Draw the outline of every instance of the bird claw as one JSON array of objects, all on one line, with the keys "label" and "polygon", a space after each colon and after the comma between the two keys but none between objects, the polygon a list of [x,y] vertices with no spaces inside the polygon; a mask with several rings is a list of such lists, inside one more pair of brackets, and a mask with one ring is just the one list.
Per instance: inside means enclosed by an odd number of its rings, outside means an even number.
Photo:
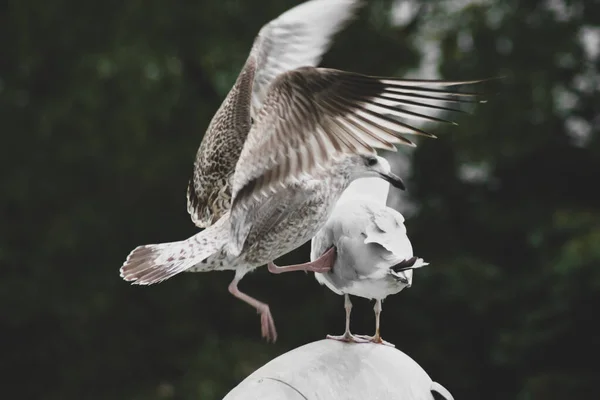
[{"label": "bird claw", "polygon": [[332,247],[324,253],[320,258],[309,264],[308,263],[305,272],[325,273],[330,272],[332,269],[336,259],[336,251],[335,247]]},{"label": "bird claw", "polygon": [[381,336],[355,335],[361,339],[371,343],[379,344],[395,348],[395,345],[382,339]]},{"label": "bird claw", "polygon": [[338,336],[331,335],[327,335],[326,338],[327,339],[345,342],[348,343],[367,343],[370,341],[357,336],[352,334],[348,332],[347,332],[342,335]]},{"label": "bird claw", "polygon": [[277,334],[273,318],[268,305],[264,305],[259,311],[261,318],[261,329],[262,337],[266,339],[268,343],[269,342],[275,342],[277,338]]},{"label": "bird claw", "polygon": [[310,266],[305,269],[305,272],[326,273],[330,271],[331,271],[332,267],[331,265],[317,265],[313,266]]}]

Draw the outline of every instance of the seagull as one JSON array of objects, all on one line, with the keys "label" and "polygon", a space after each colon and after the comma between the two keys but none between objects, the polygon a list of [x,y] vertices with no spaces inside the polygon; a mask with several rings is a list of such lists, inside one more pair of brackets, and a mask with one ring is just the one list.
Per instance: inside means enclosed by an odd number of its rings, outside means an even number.
[{"label": "seagull", "polygon": [[[380,317],[383,301],[387,296],[395,294],[412,285],[413,269],[428,265],[420,258],[414,256],[412,246],[407,234],[403,216],[398,211],[386,206],[389,188],[389,183],[377,178],[364,178],[352,182],[342,195],[325,225],[312,240],[311,259],[318,259],[322,254],[335,248],[337,255],[333,268],[325,273],[314,273],[317,281],[339,295],[344,295],[344,304],[346,312],[346,326],[344,334],[340,336],[326,336],[330,339],[352,342],[372,342],[394,346],[380,337]],[[376,300],[374,309],[376,320],[375,336],[369,337],[351,335],[350,330],[350,316],[352,305],[349,295],[353,295]]]},{"label": "seagull", "polygon": [[[211,122],[198,151],[188,191],[188,210],[196,226],[206,228],[190,238],[175,242],[138,246],[129,255],[119,271],[123,279],[143,286],[158,283],[183,272],[202,272],[216,270],[235,270],[235,276],[229,287],[230,293],[255,308],[261,316],[261,335],[271,342],[278,337],[268,305],[240,291],[237,285],[245,274],[287,253],[309,241],[325,223],[341,194],[353,180],[365,177],[381,177],[397,188],[405,188],[401,178],[392,173],[386,160],[377,155],[376,149],[396,150],[395,145],[415,146],[405,135],[434,136],[406,122],[415,119],[436,122],[450,122],[402,107],[407,106],[420,110],[451,109],[434,103],[457,102],[476,102],[477,94],[445,89],[455,85],[478,83],[482,81],[435,81],[374,77],[340,70],[315,67],[331,38],[352,16],[360,3],[355,0],[311,0],[291,9],[261,28],[239,77]],[[334,252],[325,252],[322,257],[299,268],[305,271],[321,272],[332,268]]]},{"label": "seagull", "polygon": [[266,98],[270,86],[279,75],[302,67],[318,65],[323,55],[329,48],[334,35],[345,27],[364,3],[358,0],[312,0],[294,7],[262,27],[255,40],[247,60],[233,87],[213,117],[203,138],[195,159],[192,177],[189,181],[187,191],[187,209],[195,225],[200,228],[206,228],[221,218],[231,207],[232,180],[239,157],[251,127],[252,121],[256,120]]}]

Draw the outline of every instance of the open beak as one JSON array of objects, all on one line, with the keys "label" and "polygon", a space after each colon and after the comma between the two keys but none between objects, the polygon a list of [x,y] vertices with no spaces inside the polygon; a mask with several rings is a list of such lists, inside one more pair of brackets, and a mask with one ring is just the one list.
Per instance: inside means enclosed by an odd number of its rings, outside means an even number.
[{"label": "open beak", "polygon": [[390,172],[386,174],[380,174],[381,178],[385,180],[391,184],[393,186],[402,190],[406,189],[403,181],[400,177],[396,175],[391,172]]}]

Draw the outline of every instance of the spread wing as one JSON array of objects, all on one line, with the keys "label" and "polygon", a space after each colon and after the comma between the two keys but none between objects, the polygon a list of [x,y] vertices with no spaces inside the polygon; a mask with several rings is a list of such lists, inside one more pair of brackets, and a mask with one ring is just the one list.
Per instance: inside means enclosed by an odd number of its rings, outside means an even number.
[{"label": "spread wing", "polygon": [[188,185],[187,196],[187,209],[194,223],[200,227],[210,226],[222,216],[230,207],[231,188],[229,178],[233,173],[251,124],[251,117],[255,119],[258,111],[261,107],[269,86],[278,75],[302,66],[313,66],[319,63],[323,54],[328,48],[334,34],[344,27],[361,4],[359,0],[313,0],[301,4],[289,10],[262,27],[255,40],[249,56],[237,80],[213,118],[198,151],[194,168],[194,174]]},{"label": "spread wing", "polygon": [[263,103],[270,85],[279,74],[305,66],[316,66],[330,46],[332,38],[336,33],[345,27],[357,10],[363,3],[359,0],[312,0],[301,4],[289,10],[270,22],[261,29],[255,41],[252,52],[256,60],[256,71],[252,91],[252,117],[255,118]]},{"label": "spread wing", "polygon": [[[359,153],[374,153],[376,148],[396,151],[394,144],[415,145],[403,134],[417,134],[436,137],[406,122],[412,120],[421,120],[437,122],[451,122],[421,113],[425,110],[440,108],[455,111],[435,103],[476,97],[477,94],[443,90],[436,88],[455,85],[476,83],[481,81],[466,81],[460,82],[404,80],[389,78],[379,78],[331,69],[304,67],[280,75],[271,86],[262,108],[249,133],[236,166],[233,182],[232,218],[236,207],[245,208],[287,183],[295,181],[303,174],[309,174],[318,166],[325,167],[334,159],[344,154]],[[413,111],[403,106],[411,106],[419,111]],[[423,102],[435,100],[433,104]]]}]

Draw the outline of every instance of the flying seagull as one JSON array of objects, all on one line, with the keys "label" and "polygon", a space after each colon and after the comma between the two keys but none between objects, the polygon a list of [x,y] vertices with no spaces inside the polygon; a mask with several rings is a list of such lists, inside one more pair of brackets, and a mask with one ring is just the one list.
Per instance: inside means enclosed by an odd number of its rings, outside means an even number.
[{"label": "flying seagull", "polygon": [[[207,228],[188,239],[176,242],[139,246],[130,253],[119,272],[125,280],[144,285],[161,282],[185,271],[235,270],[235,276],[229,287],[231,294],[256,308],[260,314],[262,335],[269,340],[275,340],[277,335],[269,306],[238,290],[238,283],[246,273],[279,257],[309,241],[325,223],[340,195],[350,182],[361,177],[380,177],[403,189],[402,180],[391,172],[384,159],[376,155],[376,149],[396,150],[394,144],[415,145],[402,134],[434,136],[404,121],[413,119],[449,122],[401,107],[410,106],[418,110],[447,109],[438,103],[472,101],[478,94],[443,89],[450,86],[475,83],[481,81],[429,81],[374,77],[338,70],[315,67],[333,35],[352,17],[360,2],[355,0],[311,0],[291,9],[263,27],[256,38],[249,56],[235,84],[214,117],[200,146],[194,167],[194,176],[188,188],[188,209],[196,225]],[[306,271],[320,271],[333,263],[330,252],[324,258],[304,267]]]},{"label": "flying seagull", "polygon": [[[411,243],[407,236],[404,217],[397,211],[385,205],[390,185],[379,178],[365,178],[356,180],[349,185],[340,198],[326,224],[312,240],[311,259],[319,259],[323,253],[331,253],[333,248],[337,254],[333,268],[327,272],[315,274],[317,281],[339,295],[344,295],[344,304],[346,312],[346,326],[344,334],[340,336],[326,336],[330,339],[359,343],[370,342],[393,345],[383,340],[380,335],[380,324],[381,302],[389,295],[395,294],[412,285],[413,269],[428,265],[420,258],[414,257]],[[352,304],[348,295],[352,295],[375,300],[376,331],[374,337],[355,336],[350,333],[350,316]],[[268,269],[274,270],[278,267],[271,262]]]}]

